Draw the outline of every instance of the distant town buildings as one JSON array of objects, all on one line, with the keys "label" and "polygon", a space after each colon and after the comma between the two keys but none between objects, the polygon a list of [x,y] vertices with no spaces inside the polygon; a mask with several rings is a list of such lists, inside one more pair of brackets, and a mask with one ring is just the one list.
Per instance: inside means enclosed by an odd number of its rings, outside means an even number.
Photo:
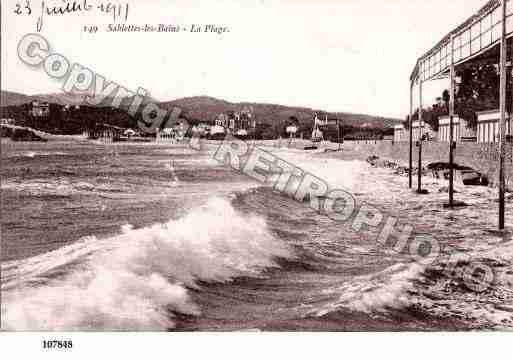
[{"label": "distant town buildings", "polygon": [[253,118],[252,111],[248,108],[246,108],[241,111],[228,114],[229,120],[229,125],[228,129],[230,133],[237,136],[244,137],[248,136],[249,130],[256,128],[256,122]]},{"label": "distant town buildings", "polygon": [[3,118],[1,119],[0,120],[0,125],[13,125],[15,124],[15,120],[10,118]]},{"label": "distant town buildings", "polygon": [[292,139],[292,137],[296,137],[298,131],[298,127],[295,125],[290,125],[286,127],[286,132]]},{"label": "distant town buildings", "polygon": [[161,130],[157,128],[156,137],[156,142],[172,142],[176,140],[176,134],[173,128],[165,128]]},{"label": "distant town buildings", "polygon": [[156,142],[173,142],[182,141],[186,135],[188,130],[188,126],[183,121],[178,123],[168,124],[163,128],[157,130],[156,135]]},{"label": "distant town buildings", "polygon": [[243,110],[236,112],[231,112],[219,114],[215,120],[215,124],[210,129],[209,136],[216,136],[230,134],[243,138],[249,136],[250,131],[255,130],[256,126],[256,120],[253,115],[251,108],[244,108]]},{"label": "distant town buildings", "polygon": [[229,119],[227,115],[223,113],[218,115],[215,121],[215,125],[218,126],[225,127],[223,128],[228,128],[229,124]]},{"label": "distant town buildings", "polygon": [[192,132],[194,136],[199,137],[206,137],[210,134],[211,126],[206,123],[200,123],[198,124],[192,128]]},{"label": "distant town buildings", "polygon": [[50,106],[48,102],[33,101],[31,104],[30,111],[29,109],[29,114],[34,117],[48,117],[50,114]]},{"label": "distant town buildings", "polygon": [[120,140],[126,130],[126,129],[119,127],[106,124],[103,124],[94,129],[88,129],[83,132],[83,135],[85,138],[99,140],[108,143],[112,142],[116,142]]}]

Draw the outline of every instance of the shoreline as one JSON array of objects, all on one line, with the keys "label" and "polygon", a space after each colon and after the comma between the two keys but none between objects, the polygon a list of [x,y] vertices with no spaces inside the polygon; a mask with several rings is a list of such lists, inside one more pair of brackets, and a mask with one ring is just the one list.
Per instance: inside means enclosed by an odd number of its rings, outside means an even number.
[{"label": "shoreline", "polygon": [[[248,140],[244,142],[250,147],[257,146],[270,151],[284,149],[303,151],[306,155],[311,157],[330,158],[348,161],[355,160],[370,163],[373,167],[393,169],[397,175],[407,176],[409,169],[409,161],[403,158],[405,154],[398,149],[405,143],[397,144],[387,141],[356,142],[348,141],[340,145],[329,141],[324,141],[320,143],[313,143],[309,140],[295,139],[282,139],[280,140]],[[43,147],[64,143],[68,143],[106,147],[150,147],[173,148],[187,148],[198,151],[210,151],[224,142],[224,141],[201,139],[198,148],[191,147],[189,142],[124,141],[112,142],[87,139],[82,136],[69,136],[49,135],[47,142],[31,141],[14,141],[8,138],[1,138],[2,147],[26,148],[33,147]],[[465,185],[472,185],[496,187],[495,161],[481,159],[481,166],[476,168],[474,164],[469,165],[465,158],[455,157],[455,181]],[[426,148],[424,155],[422,172],[424,177],[447,180],[449,167],[446,161],[441,161]],[[510,166],[507,176],[507,188],[509,192],[513,191],[513,166]],[[380,151],[381,147],[392,147],[396,146],[398,150],[394,152]],[[413,168],[413,175],[417,176],[417,162],[414,149]]]}]

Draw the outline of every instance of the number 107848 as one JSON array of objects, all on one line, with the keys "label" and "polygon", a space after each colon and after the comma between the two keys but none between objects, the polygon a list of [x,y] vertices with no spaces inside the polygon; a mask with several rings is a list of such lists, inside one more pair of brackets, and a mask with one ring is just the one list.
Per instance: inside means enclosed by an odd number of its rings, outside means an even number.
[{"label": "number 107848", "polygon": [[73,344],[71,340],[64,340],[66,341],[60,340],[43,340],[43,349],[71,349],[73,348]]}]

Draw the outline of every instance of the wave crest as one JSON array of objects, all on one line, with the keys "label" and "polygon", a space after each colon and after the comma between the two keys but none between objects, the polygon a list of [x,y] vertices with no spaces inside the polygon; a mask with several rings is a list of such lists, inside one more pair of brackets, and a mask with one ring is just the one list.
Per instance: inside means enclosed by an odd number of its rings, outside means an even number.
[{"label": "wave crest", "polygon": [[[278,267],[275,258],[294,258],[291,248],[271,234],[264,219],[258,216],[244,215],[236,211],[227,199],[212,198],[203,206],[191,210],[183,218],[139,229],[124,225],[122,234],[105,240],[90,238],[66,248],[34,258],[14,263],[7,263],[2,266],[8,280],[2,284],[4,291],[2,307],[2,329],[13,330],[164,330],[175,326],[171,312],[197,316],[201,311],[190,298],[187,288],[200,288],[200,282],[228,282],[238,277],[259,277],[267,268]],[[72,268],[71,272],[62,268],[67,266]]]}]

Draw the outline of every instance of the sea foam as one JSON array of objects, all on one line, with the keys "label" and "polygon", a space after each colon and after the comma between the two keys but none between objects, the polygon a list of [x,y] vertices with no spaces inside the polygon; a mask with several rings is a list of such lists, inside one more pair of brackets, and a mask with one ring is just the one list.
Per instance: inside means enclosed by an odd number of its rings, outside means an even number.
[{"label": "sea foam", "polygon": [[2,264],[4,272],[2,311],[2,330],[165,330],[176,326],[173,314],[199,315],[201,310],[191,299],[189,289],[194,288],[201,291],[200,282],[228,282],[238,277],[261,277],[268,268],[277,267],[276,258],[293,258],[292,248],[271,235],[264,218],[238,213],[227,199],[212,198],[205,205],[191,210],[183,218],[135,230],[129,225],[124,226],[120,235],[106,239],[88,238],[65,248],[30,259]]}]

